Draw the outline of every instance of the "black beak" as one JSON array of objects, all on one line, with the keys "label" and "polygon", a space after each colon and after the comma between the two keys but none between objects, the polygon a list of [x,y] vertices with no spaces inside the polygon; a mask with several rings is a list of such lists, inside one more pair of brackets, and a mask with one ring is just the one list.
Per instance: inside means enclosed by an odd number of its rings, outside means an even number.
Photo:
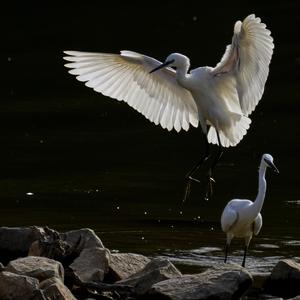
[{"label": "black beak", "polygon": [[152,73],[156,71],[165,67],[174,62],[174,60],[169,60],[171,61],[167,61],[163,63],[149,72],[150,73]]},{"label": "black beak", "polygon": [[279,171],[276,166],[272,163],[271,162],[270,166],[273,171],[277,174],[279,174]]},{"label": "black beak", "polygon": [[279,170],[277,168],[274,163],[269,160],[264,159],[266,160],[265,161],[269,168],[270,167],[275,173],[279,174]]}]

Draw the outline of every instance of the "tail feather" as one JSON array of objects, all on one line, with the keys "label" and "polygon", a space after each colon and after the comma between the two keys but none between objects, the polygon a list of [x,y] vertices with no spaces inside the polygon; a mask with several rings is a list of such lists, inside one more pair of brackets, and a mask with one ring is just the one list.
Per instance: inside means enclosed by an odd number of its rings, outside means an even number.
[{"label": "tail feather", "polygon": [[[220,130],[219,133],[221,143],[223,147],[228,147],[235,146],[241,141],[243,137],[247,132],[251,123],[251,120],[247,117],[236,113],[232,113],[232,116],[233,122],[232,126],[225,130]],[[216,131],[215,127],[211,126],[209,130],[208,135],[208,139],[209,143],[216,144],[218,144],[218,140]]]}]

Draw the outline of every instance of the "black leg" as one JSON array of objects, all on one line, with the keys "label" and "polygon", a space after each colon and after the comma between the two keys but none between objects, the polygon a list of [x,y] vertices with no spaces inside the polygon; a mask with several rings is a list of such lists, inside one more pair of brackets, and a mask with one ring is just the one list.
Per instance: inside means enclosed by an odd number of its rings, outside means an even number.
[{"label": "black leg", "polygon": [[225,254],[224,263],[228,262],[227,261],[228,252],[229,248],[229,245],[226,241],[225,248]]},{"label": "black leg", "polygon": [[205,199],[208,200],[212,197],[213,191],[213,183],[215,183],[215,181],[213,178],[213,171],[216,165],[220,159],[223,153],[223,148],[220,139],[219,132],[216,130],[218,142],[218,150],[217,154],[214,159],[210,168],[209,167],[208,176],[208,185],[206,193]]},{"label": "black leg", "polygon": [[246,244],[244,251],[244,257],[243,258],[242,267],[245,267],[246,256],[247,254],[248,247]]},{"label": "black leg", "polygon": [[190,193],[191,187],[191,182],[193,181],[199,183],[201,181],[193,177],[193,176],[197,171],[209,157],[210,156],[209,147],[207,136],[206,134],[205,136],[205,149],[204,154],[201,158],[199,162],[193,166],[193,167],[186,175],[187,183],[185,191],[185,193],[183,201],[184,202],[186,201]]},{"label": "black leg", "polygon": [[223,147],[220,140],[219,132],[217,130],[216,133],[217,131],[218,147],[218,152],[210,168],[211,172],[213,171],[216,165],[220,159],[223,153]]}]

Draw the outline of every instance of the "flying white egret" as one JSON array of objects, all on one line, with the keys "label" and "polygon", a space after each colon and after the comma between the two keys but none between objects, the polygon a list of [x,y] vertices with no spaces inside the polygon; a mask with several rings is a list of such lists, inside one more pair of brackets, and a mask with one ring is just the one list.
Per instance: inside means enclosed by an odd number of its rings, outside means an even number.
[{"label": "flying white egret", "polygon": [[255,108],[262,96],[269,71],[269,65],[272,55],[274,46],[270,31],[266,29],[266,25],[253,14],[245,18],[243,22],[237,21],[234,26],[234,32],[231,45],[227,46],[225,53],[216,67],[200,67],[189,72],[190,64],[189,58],[179,53],[171,53],[163,63],[151,57],[131,51],[123,51],[119,54],[95,53],[90,52],[68,51],[63,52],[69,56],[63,58],[69,62],[65,66],[72,69],[68,72],[77,75],[77,79],[96,91],[115,99],[126,102],[152,122],[169,130],[175,129],[178,133],[181,129],[187,131],[192,126],[197,127],[199,122],[206,139],[206,149],[202,158],[191,170],[187,175],[188,182],[185,197],[189,194],[191,181],[200,181],[192,177],[200,166],[209,156],[208,143],[219,144],[219,151],[209,170],[209,179],[213,180],[211,176],[212,170],[222,154],[222,147],[236,146],[244,136],[251,122],[249,115]]},{"label": "flying white egret", "polygon": [[254,202],[246,199],[234,199],[228,202],[221,216],[221,226],[227,237],[225,249],[225,258],[224,262],[226,263],[227,259],[228,251],[231,241],[234,236],[245,239],[245,244],[244,255],[242,265],[244,268],[246,257],[248,247],[253,235],[258,235],[262,226],[262,217],[260,212],[264,202],[266,191],[266,182],[265,175],[267,167],[270,167],[274,172],[279,173],[279,172],[273,162],[273,157],[269,154],[263,154],[260,165],[258,178],[259,184],[257,197]]}]

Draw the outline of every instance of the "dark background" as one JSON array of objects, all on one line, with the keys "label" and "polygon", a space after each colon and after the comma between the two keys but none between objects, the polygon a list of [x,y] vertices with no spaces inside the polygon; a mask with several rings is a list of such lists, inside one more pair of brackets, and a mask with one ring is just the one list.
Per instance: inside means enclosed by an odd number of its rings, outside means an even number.
[{"label": "dark background", "polygon": [[[33,95],[50,93],[56,96],[74,90],[74,82],[68,78],[61,61],[62,51],[66,49],[72,49],[105,52],[118,52],[123,49],[130,49],[156,57],[162,60],[169,54],[176,51],[183,53],[191,58],[192,67],[207,65],[213,66],[218,62],[225,50],[225,45],[231,41],[234,22],[245,17],[250,13],[254,13],[262,19],[272,31],[272,35],[275,40],[275,49],[269,83],[295,83],[297,79],[295,73],[299,64],[297,57],[299,50],[298,30],[299,26],[299,1],[231,1],[221,2],[207,1],[203,2],[195,1],[82,1],[75,2],[69,1],[26,1],[9,5],[7,9],[1,10],[1,19],[2,37],[1,54],[6,63],[2,78],[3,85],[10,96],[13,92],[16,96]],[[86,91],[77,90],[78,94]],[[10,57],[11,61],[6,60]]]},{"label": "dark background", "polygon": [[[272,32],[275,48],[270,68],[270,74],[262,100],[252,115],[253,122],[247,135],[237,147],[227,149],[215,174],[217,182],[213,202],[206,204],[203,200],[203,186],[194,186],[190,201],[184,206],[188,217],[207,211],[206,218],[218,221],[220,210],[231,197],[238,196],[254,198],[256,193],[256,170],[262,153],[270,151],[281,172],[280,177],[270,176],[269,197],[282,201],[299,199],[299,74],[300,56],[299,27],[299,1],[83,1],[20,1],[11,3],[8,7],[1,10],[1,58],[0,161],[1,177],[0,184],[1,224],[48,224],[63,228],[85,225],[95,226],[97,215],[109,217],[117,206],[124,207],[124,218],[152,210],[152,216],[175,217],[168,214],[171,210],[181,209],[181,202],[184,186],[184,175],[198,159],[202,150],[201,129],[193,129],[186,133],[170,133],[151,123],[125,104],[104,97],[87,88],[66,72],[62,50],[79,50],[117,53],[125,48],[152,56],[163,61],[167,55],[173,52],[180,52],[190,57],[192,68],[205,65],[214,66],[220,61],[226,46],[231,40],[234,23],[252,13],[260,17]],[[275,213],[269,200],[269,214]],[[74,212],[78,206],[78,215]]]}]

